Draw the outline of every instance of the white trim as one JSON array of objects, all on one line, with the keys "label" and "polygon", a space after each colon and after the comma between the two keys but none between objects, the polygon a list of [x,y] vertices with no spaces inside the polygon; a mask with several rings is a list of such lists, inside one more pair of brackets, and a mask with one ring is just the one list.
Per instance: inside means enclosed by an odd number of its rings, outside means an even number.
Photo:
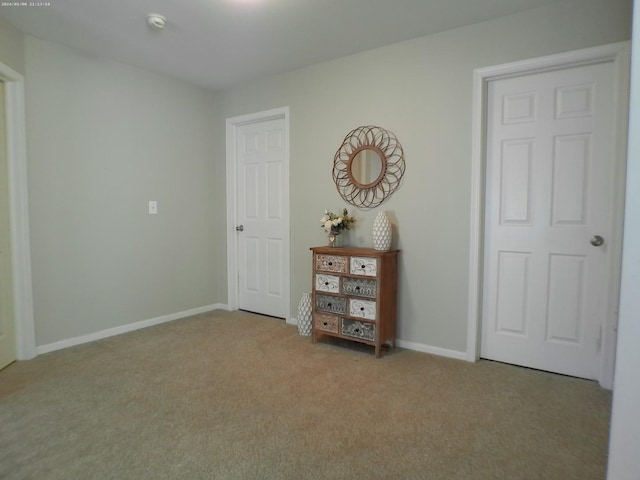
[{"label": "white trim", "polygon": [[236,195],[236,146],[237,130],[240,126],[263,121],[278,119],[284,119],[285,137],[285,152],[283,164],[283,175],[286,180],[283,194],[284,198],[284,264],[283,268],[285,273],[284,284],[284,303],[283,310],[286,322],[291,324],[290,313],[290,258],[291,254],[290,245],[289,200],[290,157],[289,138],[290,127],[289,113],[289,106],[226,119],[226,192],[227,214],[227,271],[228,303],[230,310],[237,310],[239,305],[238,294],[238,266],[237,235],[235,230],[237,210]]},{"label": "white trim", "polygon": [[459,360],[466,360],[468,355],[464,352],[446,349],[429,345],[400,340],[396,340],[396,344],[398,347],[420,352],[446,357]]},{"label": "white trim", "polygon": [[612,127],[615,133],[613,157],[616,169],[613,190],[616,194],[613,207],[615,214],[612,223],[614,235],[611,242],[611,263],[609,287],[609,317],[603,330],[602,345],[603,356],[599,381],[602,388],[613,389],[615,370],[615,361],[617,350],[617,335],[622,269],[622,255],[624,228],[627,151],[628,146],[629,120],[631,42],[625,42],[614,60],[614,95],[617,103],[614,107],[614,119]]},{"label": "white trim", "polygon": [[71,338],[37,347],[37,354],[43,354],[86,343],[133,331],[168,322],[216,310],[228,310],[227,306],[223,304],[214,304],[188,310],[128,324],[104,330],[81,336]]},{"label": "white trim", "polygon": [[[473,362],[480,358],[481,301],[482,297],[483,253],[483,238],[484,220],[483,216],[485,176],[485,120],[487,85],[489,81],[504,78],[577,66],[607,62],[614,62],[617,101],[615,117],[618,137],[616,141],[616,191],[620,193],[615,206],[620,209],[614,220],[614,232],[622,231],[622,211],[624,203],[624,182],[626,123],[626,111],[628,94],[629,42],[622,42],[598,47],[474,70],[473,76],[471,195],[470,254],[467,347],[466,360]],[[610,388],[613,384],[613,367],[615,356],[615,336],[617,308],[612,304],[603,341],[603,366],[599,381],[603,387]],[[612,239],[611,257],[613,266],[611,270],[610,293],[611,302],[617,302],[619,288],[621,245],[621,238]]]},{"label": "white trim", "polygon": [[10,206],[11,250],[12,262],[14,313],[16,332],[16,352],[19,360],[26,360],[36,356],[33,305],[28,208],[25,120],[24,77],[0,62],[0,78],[5,84],[7,144],[8,175]]}]

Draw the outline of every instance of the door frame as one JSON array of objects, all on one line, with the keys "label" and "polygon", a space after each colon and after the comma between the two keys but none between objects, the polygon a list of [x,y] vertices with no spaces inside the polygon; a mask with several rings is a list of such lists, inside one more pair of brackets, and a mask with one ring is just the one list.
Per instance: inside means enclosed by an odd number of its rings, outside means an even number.
[{"label": "door frame", "polygon": [[0,78],[5,84],[5,95],[9,199],[10,203],[11,253],[13,284],[14,319],[16,328],[16,351],[18,360],[26,360],[36,357],[36,352],[31,268],[27,178],[24,77],[4,64],[0,62]]},{"label": "door frame", "polygon": [[239,309],[238,262],[237,234],[235,230],[237,223],[237,157],[236,146],[238,128],[250,124],[273,120],[283,119],[285,132],[285,151],[283,163],[282,180],[284,200],[283,210],[284,222],[284,263],[283,267],[284,277],[283,281],[284,287],[283,299],[285,303],[283,307],[286,323],[292,323],[290,312],[290,240],[289,203],[290,177],[289,173],[290,157],[289,140],[290,136],[289,107],[284,107],[230,118],[226,119],[226,192],[227,214],[227,275],[228,297],[228,310],[235,310]]},{"label": "door frame", "polygon": [[608,310],[609,314],[602,333],[602,363],[598,380],[604,388],[613,388],[617,322],[620,285],[626,156],[628,125],[629,76],[630,64],[630,42],[621,42],[612,44],[484,68],[475,69],[473,73],[473,90],[471,180],[471,207],[467,349],[466,360],[474,362],[480,359],[482,317],[484,240],[485,174],[486,135],[487,127],[486,122],[488,87],[489,81],[579,66],[609,62],[614,65],[614,93],[615,97],[614,114],[614,189],[615,195],[613,207],[615,212],[613,222],[614,236],[611,240],[611,266],[609,274]]}]

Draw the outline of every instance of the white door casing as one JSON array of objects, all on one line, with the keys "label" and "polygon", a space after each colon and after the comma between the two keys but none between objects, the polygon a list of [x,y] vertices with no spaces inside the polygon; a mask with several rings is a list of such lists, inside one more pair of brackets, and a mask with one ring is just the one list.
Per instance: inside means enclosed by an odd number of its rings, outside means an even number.
[{"label": "white door casing", "polygon": [[[283,317],[289,321],[290,288],[289,277],[289,204],[288,109],[284,108],[233,118],[227,120],[227,161],[228,273],[229,308],[233,310],[239,308],[278,317]],[[235,229],[242,224],[243,231]]]},{"label": "white door casing", "polygon": [[[612,133],[613,67],[611,63],[601,63],[492,81],[488,83],[483,317],[481,357],[591,379],[598,379],[601,356],[601,331],[606,319],[609,260],[609,242],[612,237],[612,207],[613,167],[611,163]],[[597,234],[605,238],[604,245],[594,246],[588,241]]]},{"label": "white door casing", "polygon": [[6,150],[8,173],[11,257],[11,264],[13,276],[13,315],[15,320],[16,352],[18,360],[27,360],[36,356],[30,250],[28,208],[26,152],[24,84],[24,77],[4,64],[0,63],[0,79],[5,83],[5,98]]},{"label": "white door casing", "polygon": [[[614,133],[608,161],[613,165],[613,177],[610,184],[613,191],[611,198],[613,214],[609,215],[613,231],[610,238],[606,238],[606,250],[611,260],[605,269],[604,318],[601,341],[601,356],[595,376],[605,388],[611,388],[613,383],[613,367],[615,355],[615,334],[619,285],[622,217],[624,200],[623,196],[626,132],[626,117],[628,97],[628,67],[629,47],[628,42],[619,43],[520,62],[474,70],[473,161],[472,165],[471,220],[468,334],[467,360],[475,361],[480,358],[481,336],[481,312],[487,306],[482,303],[484,269],[490,267],[483,264],[484,256],[485,148],[486,108],[490,82],[497,80],[594,64],[609,64],[613,73],[613,94],[610,103],[612,114],[611,129]],[[531,268],[532,260],[508,254],[519,250],[509,250],[503,254],[502,270],[504,275],[507,268]],[[565,265],[573,268],[573,273],[579,272],[581,267],[577,257],[556,257],[552,259],[551,273],[559,273],[559,267]],[[555,148],[566,150],[584,144],[585,138],[578,136],[559,138]],[[505,148],[512,153],[517,152],[528,154],[527,142],[505,141]],[[572,107],[566,102],[578,99],[585,90],[581,87],[574,90],[565,90],[565,105],[568,116]],[[521,98],[514,97],[512,106],[527,106],[526,95]],[[557,289],[553,288],[552,300],[557,305],[562,297]],[[561,199],[564,192],[556,182],[556,199]],[[556,209],[554,214],[557,221],[564,212]],[[565,331],[560,335],[556,329],[552,336],[571,336]],[[522,190],[514,189],[510,193],[522,196]],[[516,304],[507,302],[500,306],[504,309]],[[515,209],[509,213],[514,219],[519,215]],[[548,269],[550,260],[543,263]],[[576,179],[564,178],[570,183]],[[596,332],[596,343],[600,333]],[[567,282],[561,282],[564,289]]]},{"label": "white door casing", "polygon": [[9,220],[10,222],[8,184],[8,165],[6,157],[5,94],[4,83],[0,81],[0,370],[17,359],[17,353],[15,329],[15,321],[13,311],[13,288]]}]

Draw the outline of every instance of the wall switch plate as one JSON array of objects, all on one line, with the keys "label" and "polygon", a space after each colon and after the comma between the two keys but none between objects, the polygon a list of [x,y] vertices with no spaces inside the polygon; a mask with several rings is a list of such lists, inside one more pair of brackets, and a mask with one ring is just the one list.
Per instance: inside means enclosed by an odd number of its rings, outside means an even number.
[{"label": "wall switch plate", "polygon": [[157,214],[157,201],[149,201],[148,206],[148,213],[151,214]]}]

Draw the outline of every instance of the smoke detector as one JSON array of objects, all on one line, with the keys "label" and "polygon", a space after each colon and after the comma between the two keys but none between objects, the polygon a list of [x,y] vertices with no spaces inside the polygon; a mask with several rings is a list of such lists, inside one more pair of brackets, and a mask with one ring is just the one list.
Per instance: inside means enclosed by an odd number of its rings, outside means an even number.
[{"label": "smoke detector", "polygon": [[147,22],[148,26],[154,29],[158,29],[159,30],[164,28],[166,24],[167,20],[164,16],[157,14],[154,13],[147,15]]}]

